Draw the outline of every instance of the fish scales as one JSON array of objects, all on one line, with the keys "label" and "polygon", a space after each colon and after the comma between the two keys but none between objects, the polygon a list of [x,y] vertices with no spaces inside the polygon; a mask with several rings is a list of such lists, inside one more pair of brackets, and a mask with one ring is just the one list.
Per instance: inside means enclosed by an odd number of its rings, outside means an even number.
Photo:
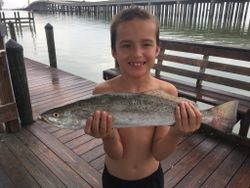
[{"label": "fish scales", "polygon": [[[76,129],[82,128],[85,124],[87,118],[97,110],[104,110],[113,116],[113,127],[120,128],[133,127],[148,126],[171,125],[175,124],[175,110],[177,105],[182,101],[188,101],[187,99],[173,96],[166,93],[160,90],[154,90],[141,93],[109,93],[97,95],[66,105],[49,110],[41,114],[41,119],[51,124],[53,124],[59,127]],[[223,131],[224,132],[228,132],[232,131],[233,126],[235,123],[238,104],[238,101],[231,101],[221,105],[207,110],[201,111],[203,115],[202,122],[210,126]]]}]

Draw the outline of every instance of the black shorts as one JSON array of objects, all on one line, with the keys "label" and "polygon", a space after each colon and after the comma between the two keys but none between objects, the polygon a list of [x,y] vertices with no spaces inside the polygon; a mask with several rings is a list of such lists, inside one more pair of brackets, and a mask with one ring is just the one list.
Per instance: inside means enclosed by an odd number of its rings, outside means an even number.
[{"label": "black shorts", "polygon": [[105,166],[102,177],[102,180],[103,188],[164,188],[164,178],[163,171],[160,165],[159,164],[159,168],[152,174],[142,179],[136,180],[124,180],[116,177],[110,174]]}]

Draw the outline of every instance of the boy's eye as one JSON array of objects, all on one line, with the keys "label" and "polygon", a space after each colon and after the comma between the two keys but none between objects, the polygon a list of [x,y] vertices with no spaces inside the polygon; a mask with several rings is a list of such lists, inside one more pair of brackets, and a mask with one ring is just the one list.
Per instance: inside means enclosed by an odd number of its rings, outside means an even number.
[{"label": "boy's eye", "polygon": [[152,46],[152,44],[150,43],[146,43],[144,44],[143,45],[143,46],[148,47]]},{"label": "boy's eye", "polygon": [[128,48],[132,46],[129,44],[124,44],[123,43],[122,48]]}]

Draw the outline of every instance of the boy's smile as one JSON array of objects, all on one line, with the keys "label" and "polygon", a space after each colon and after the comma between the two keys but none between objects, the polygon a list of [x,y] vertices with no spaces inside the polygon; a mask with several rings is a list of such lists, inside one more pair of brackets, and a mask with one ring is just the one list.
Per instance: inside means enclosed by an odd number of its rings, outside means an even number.
[{"label": "boy's smile", "polygon": [[140,77],[145,75],[149,75],[150,68],[154,65],[155,59],[159,52],[159,47],[156,43],[156,26],[154,20],[144,20],[136,18],[135,19],[121,23],[117,28],[117,32],[116,34],[117,38],[115,48],[112,52],[113,57],[118,61],[120,68],[124,75],[127,75],[135,77]]},{"label": "boy's smile", "polygon": [[130,62],[128,63],[129,65],[134,67],[137,68],[138,68],[146,64],[146,62],[144,61],[142,62]]}]

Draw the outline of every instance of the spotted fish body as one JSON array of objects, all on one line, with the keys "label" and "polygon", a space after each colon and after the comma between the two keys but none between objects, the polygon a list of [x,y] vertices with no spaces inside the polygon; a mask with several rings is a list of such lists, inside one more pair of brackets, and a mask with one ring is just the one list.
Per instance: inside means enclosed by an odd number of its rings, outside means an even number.
[{"label": "spotted fish body", "polygon": [[[91,96],[91,97],[63,106],[49,110],[41,115],[41,119],[49,123],[62,128],[79,129],[84,126],[87,118],[97,110],[104,110],[111,114],[113,119],[113,127],[120,128],[132,127],[149,126],[172,125],[175,123],[175,110],[177,105],[183,100],[188,100],[186,99],[172,96],[160,90],[155,90],[139,94],[137,93],[109,93]],[[202,122],[225,132],[231,132],[236,120],[236,115],[238,103],[237,101],[231,101],[224,104],[201,112],[203,115]]]}]

